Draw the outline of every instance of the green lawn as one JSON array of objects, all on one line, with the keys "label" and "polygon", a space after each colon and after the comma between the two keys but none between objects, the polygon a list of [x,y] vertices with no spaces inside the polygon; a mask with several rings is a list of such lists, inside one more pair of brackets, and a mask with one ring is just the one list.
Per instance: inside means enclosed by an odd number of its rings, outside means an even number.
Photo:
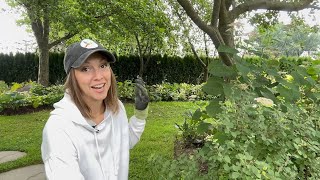
[{"label": "green lawn", "polygon": [[[153,154],[160,154],[171,159],[173,155],[173,143],[177,130],[174,126],[175,122],[181,123],[184,118],[184,113],[189,110],[195,110],[198,106],[193,102],[151,102],[149,109],[149,118],[148,118],[144,134],[142,135],[141,140],[131,151],[130,160],[130,179],[149,179],[154,176],[151,174],[148,159]],[[0,151],[8,150],[23,151],[28,155],[15,161],[0,164],[0,173],[23,166],[42,163],[40,150],[42,130],[49,115],[49,111],[42,111],[36,113],[12,116],[0,116]],[[129,118],[133,114],[133,104],[125,104]]]}]

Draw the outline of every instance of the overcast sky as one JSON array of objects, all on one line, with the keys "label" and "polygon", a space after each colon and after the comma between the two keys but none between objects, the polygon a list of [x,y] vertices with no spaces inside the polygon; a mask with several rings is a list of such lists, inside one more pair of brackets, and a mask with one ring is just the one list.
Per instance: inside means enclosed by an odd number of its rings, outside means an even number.
[{"label": "overcast sky", "polygon": [[31,44],[35,42],[34,37],[32,33],[27,33],[27,31],[25,27],[17,26],[16,21],[16,20],[20,18],[20,14],[16,14],[11,11],[7,10],[11,8],[5,3],[5,0],[0,0],[0,21],[1,25],[0,32],[0,53],[16,52],[19,51],[21,52],[27,50],[31,50],[32,48],[27,45],[31,43]]}]

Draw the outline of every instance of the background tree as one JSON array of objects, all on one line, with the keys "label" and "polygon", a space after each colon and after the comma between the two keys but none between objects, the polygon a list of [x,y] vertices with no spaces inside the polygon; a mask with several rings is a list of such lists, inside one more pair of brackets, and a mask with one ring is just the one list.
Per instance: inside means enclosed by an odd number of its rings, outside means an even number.
[{"label": "background tree", "polygon": [[[139,71],[139,75],[142,76],[149,63],[151,55],[157,53],[164,54],[168,48],[168,44],[167,40],[170,39],[170,21],[168,17],[165,13],[165,7],[162,1],[147,1],[149,0],[133,1],[119,0],[115,1],[109,0],[111,1],[102,1],[97,4],[96,1],[92,1],[94,5],[107,13],[97,13],[95,16],[102,20],[93,26],[93,28],[89,28],[79,33],[68,42],[69,43],[76,41],[84,37],[96,39],[108,49],[118,55],[131,55],[136,54],[139,58],[140,62]],[[85,10],[89,8],[85,6],[81,6]],[[94,10],[95,9],[88,9],[94,11]]]},{"label": "background tree", "polygon": [[[52,29],[51,27],[53,23],[56,23],[63,27],[63,19],[67,19],[72,22],[73,16],[67,12],[71,11],[64,11],[69,5],[70,1],[46,0],[11,0],[7,3],[13,7],[21,7],[25,10],[25,14],[24,18],[19,22],[30,25],[36,39],[38,47],[39,57],[39,61],[38,82],[46,86],[49,84],[49,51],[52,47],[73,36],[75,32],[69,31],[66,33],[61,33],[57,34],[55,39],[51,39],[50,36]],[[65,12],[61,14],[60,12]],[[71,17],[71,19],[68,18]]]},{"label": "background tree", "polygon": [[208,69],[210,60],[214,58],[215,55],[213,46],[212,41],[209,40],[208,36],[191,21],[186,14],[183,13],[183,9],[177,4],[171,2],[172,6],[171,8],[173,16],[171,18],[171,23],[175,26],[174,31],[176,40],[183,48],[182,50],[184,55],[192,55],[199,61],[202,66],[203,70],[202,77],[202,82],[206,82],[208,79]]},{"label": "background tree", "polygon": [[[234,38],[234,27],[235,20],[251,12],[261,9],[279,11],[296,11],[301,10],[307,8],[318,8],[315,6],[318,0],[302,0],[298,1],[290,0],[276,0],[272,1],[266,0],[242,0],[238,1],[230,0],[223,0],[201,1],[177,0],[178,3],[182,6],[186,13],[199,28],[208,34],[217,49],[222,45],[226,45],[230,47],[235,47]],[[221,59],[225,64],[229,66],[233,64],[233,60],[227,53],[223,52],[219,52]],[[198,9],[205,9],[206,12],[199,11]],[[210,14],[210,21],[206,18]],[[212,9],[207,10],[209,6]]]},{"label": "background tree", "polygon": [[320,43],[320,37],[319,28],[315,26],[311,26],[305,23],[303,19],[297,17],[293,17],[291,23],[286,25],[282,23],[276,24],[266,28],[258,26],[256,32],[250,35],[248,43],[251,44],[251,48],[255,51],[259,51],[266,55],[281,56],[287,56],[285,57],[294,56],[301,56],[305,52],[311,53],[319,49]]},{"label": "background tree", "polygon": [[98,39],[109,49],[119,55],[130,55],[135,54],[139,56],[140,64],[139,75],[142,76],[150,60],[151,54],[159,53],[163,53],[166,45],[166,40],[170,33],[170,20],[164,12],[163,2],[145,0],[135,1],[118,0],[116,1],[108,1],[108,7],[112,13],[108,16],[104,17],[104,24],[100,24],[102,27],[90,32]]}]

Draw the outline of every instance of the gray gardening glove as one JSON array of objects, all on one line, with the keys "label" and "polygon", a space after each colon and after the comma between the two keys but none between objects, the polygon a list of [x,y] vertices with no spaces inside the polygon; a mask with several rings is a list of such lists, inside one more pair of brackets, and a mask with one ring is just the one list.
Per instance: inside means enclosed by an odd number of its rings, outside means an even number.
[{"label": "gray gardening glove", "polygon": [[135,81],[135,116],[139,119],[146,119],[148,114],[148,104],[150,100],[148,94],[148,93],[145,87],[145,84],[142,78],[138,76],[136,80]]}]

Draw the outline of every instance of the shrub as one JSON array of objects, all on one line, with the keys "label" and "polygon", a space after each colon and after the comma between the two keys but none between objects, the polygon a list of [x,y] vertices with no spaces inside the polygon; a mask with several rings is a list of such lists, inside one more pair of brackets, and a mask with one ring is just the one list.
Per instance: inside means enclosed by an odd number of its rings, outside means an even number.
[{"label": "shrub", "polygon": [[[55,102],[60,100],[64,95],[64,89],[63,85],[55,85],[48,87],[43,86],[40,84],[33,82],[26,82],[24,83],[12,83],[10,90],[9,89],[4,82],[3,88],[5,89],[3,93],[0,93],[0,112],[6,109],[10,109],[14,110],[18,113],[20,107],[28,107],[37,108],[43,106],[51,107]],[[201,89],[202,85],[193,85],[184,83],[178,84],[163,83],[158,85],[146,86],[148,90],[151,101],[156,101],[165,100],[169,101],[203,100],[212,97],[204,93]],[[129,80],[122,82],[118,82],[118,90],[119,98],[124,101],[129,101],[133,102],[135,94],[134,91],[134,83]]]},{"label": "shrub", "polygon": [[[256,65],[249,64],[241,60],[229,68],[218,62],[211,64],[211,76],[203,88],[205,92],[215,97],[208,104],[201,107],[192,115],[192,121],[182,126],[191,128],[179,128],[185,135],[189,131],[198,133],[192,137],[204,137],[205,145],[190,156],[186,155],[173,160],[167,160],[156,157],[150,158],[155,172],[170,172],[159,175],[162,179],[282,179],[320,179],[320,173],[320,124],[318,118],[320,114],[319,109],[319,94],[320,90],[317,78],[318,74],[313,70],[311,74],[304,66],[291,65],[291,71],[283,74],[281,65],[273,60]],[[187,136],[182,136],[182,138],[190,138]],[[192,126],[197,122],[197,127]],[[202,171],[204,165],[206,170]]]}]

